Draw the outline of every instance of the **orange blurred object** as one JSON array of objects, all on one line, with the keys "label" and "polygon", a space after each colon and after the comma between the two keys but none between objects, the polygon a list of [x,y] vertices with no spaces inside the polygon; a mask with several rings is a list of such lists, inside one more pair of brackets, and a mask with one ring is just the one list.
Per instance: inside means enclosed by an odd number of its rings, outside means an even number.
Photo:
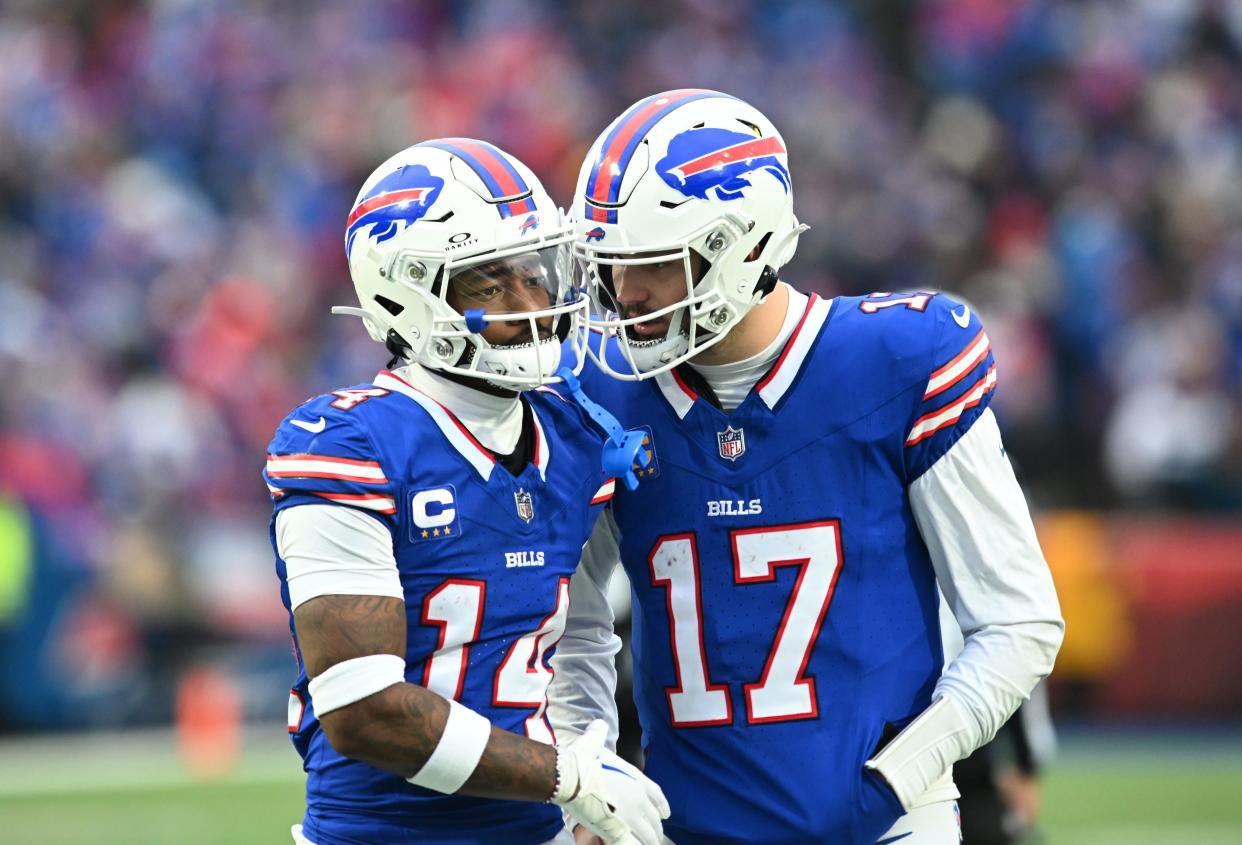
[{"label": "orange blurred object", "polygon": [[176,707],[176,723],[179,755],[187,767],[196,777],[206,779],[222,778],[235,768],[239,758],[241,709],[239,695],[235,682],[223,672],[208,666],[199,666],[191,669],[184,675],[178,687]]},{"label": "orange blurred object", "polygon": [[[1039,536],[1055,580],[1066,625],[1065,639],[1051,679],[1053,689],[1073,694],[1080,716],[1173,717],[1189,720],[1236,720],[1242,711],[1242,677],[1237,670],[1237,645],[1242,635],[1242,526],[1234,519],[1193,518],[1154,514],[1138,517],[1066,511],[1045,514],[1039,521]],[[1070,698],[1054,696],[1064,706]]]}]

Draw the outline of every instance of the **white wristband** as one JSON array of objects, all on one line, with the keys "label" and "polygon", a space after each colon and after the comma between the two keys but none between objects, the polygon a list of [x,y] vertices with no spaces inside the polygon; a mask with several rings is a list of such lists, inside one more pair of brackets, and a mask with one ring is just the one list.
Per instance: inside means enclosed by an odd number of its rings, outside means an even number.
[{"label": "white wristband", "polygon": [[332,666],[310,681],[308,687],[317,717],[347,706],[393,685],[404,682],[405,662],[403,658],[389,654],[375,654],[343,661]]},{"label": "white wristband", "polygon": [[432,754],[418,772],[407,780],[415,785],[443,793],[450,794],[457,792],[469,778],[476,768],[490,737],[491,723],[480,714],[450,699],[448,703],[450,708],[443,732]]}]

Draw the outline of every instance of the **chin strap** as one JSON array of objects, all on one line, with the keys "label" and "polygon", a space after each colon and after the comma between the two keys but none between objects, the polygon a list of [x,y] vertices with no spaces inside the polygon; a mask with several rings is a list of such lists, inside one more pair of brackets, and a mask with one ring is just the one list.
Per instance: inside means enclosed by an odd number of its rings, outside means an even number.
[{"label": "chin strap", "polygon": [[407,360],[411,351],[409,346],[394,329],[389,329],[385,341],[385,346],[392,356],[386,367],[390,370],[397,366],[401,362]]},{"label": "chin strap", "polygon": [[778,280],[777,270],[770,265],[766,265],[755,287],[755,291],[760,295],[760,302],[764,299],[774,290]]},{"label": "chin strap", "polygon": [[602,468],[607,477],[622,478],[628,490],[635,490],[639,483],[634,470],[634,463],[645,469],[650,461],[648,452],[642,450],[643,431],[625,430],[614,416],[601,406],[589,398],[582,389],[580,381],[568,366],[563,366],[556,373],[579,405],[607,436],[602,453]]}]

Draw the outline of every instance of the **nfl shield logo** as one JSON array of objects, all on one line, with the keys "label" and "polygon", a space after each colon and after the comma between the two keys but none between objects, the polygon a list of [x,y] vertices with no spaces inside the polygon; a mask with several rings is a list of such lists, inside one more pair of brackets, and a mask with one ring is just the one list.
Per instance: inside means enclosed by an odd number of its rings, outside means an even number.
[{"label": "nfl shield logo", "polygon": [[746,449],[743,429],[735,429],[728,425],[726,430],[717,434],[720,457],[733,461],[743,455]]},{"label": "nfl shield logo", "polygon": [[522,489],[518,489],[514,494],[517,515],[525,522],[529,523],[533,519],[534,515],[533,502],[531,494]]}]

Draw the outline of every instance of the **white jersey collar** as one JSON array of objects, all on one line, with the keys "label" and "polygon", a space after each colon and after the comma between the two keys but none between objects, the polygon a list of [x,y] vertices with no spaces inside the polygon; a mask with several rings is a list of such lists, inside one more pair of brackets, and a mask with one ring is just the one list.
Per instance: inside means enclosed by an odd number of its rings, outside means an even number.
[{"label": "white jersey collar", "polygon": [[419,390],[393,371],[383,371],[376,376],[373,383],[377,386],[403,394],[421,406],[436,424],[443,435],[458,453],[472,465],[484,480],[488,480],[495,465],[495,459],[487,449],[480,444],[461,421],[446,407]]},{"label": "white jersey collar", "polygon": [[675,369],[666,371],[655,376],[655,384],[674,411],[679,419],[684,419],[697,399],[699,395],[686,384]]},{"label": "white jersey collar", "polygon": [[[417,401],[427,410],[451,444],[478,469],[485,480],[489,477],[495,454],[508,454],[516,448],[522,432],[522,403],[518,396],[497,396],[445,378],[415,363],[393,372],[385,372],[377,376],[376,384],[402,393]],[[533,460],[541,477],[545,480],[551,449],[544,427],[535,408],[531,405],[535,439]]]},{"label": "white jersey collar", "polygon": [[774,410],[799,374],[829,315],[833,300],[825,300],[812,292],[800,321],[794,329],[780,356],[765,377],[756,384],[754,389],[769,408]]},{"label": "white jersey collar", "polygon": [[723,410],[729,412],[739,406],[754,387],[773,367],[805,314],[809,301],[808,296],[783,283],[781,287],[786,291],[786,310],[777,332],[766,347],[748,358],[723,364],[708,365],[691,362],[691,366],[711,388]]},{"label": "white jersey collar", "polygon": [[[749,368],[759,358],[775,358],[775,362],[752,389],[770,409],[774,409],[787,392],[801,369],[830,311],[832,302],[812,293],[809,298],[791,289],[789,308],[785,322],[774,344],[787,337],[778,358],[772,346],[746,361],[714,367],[695,367],[710,384],[715,377],[730,378],[736,368]],[[699,396],[674,369],[655,376],[656,385],[679,419],[684,419]],[[795,309],[800,309],[801,313],[794,323]]]}]

